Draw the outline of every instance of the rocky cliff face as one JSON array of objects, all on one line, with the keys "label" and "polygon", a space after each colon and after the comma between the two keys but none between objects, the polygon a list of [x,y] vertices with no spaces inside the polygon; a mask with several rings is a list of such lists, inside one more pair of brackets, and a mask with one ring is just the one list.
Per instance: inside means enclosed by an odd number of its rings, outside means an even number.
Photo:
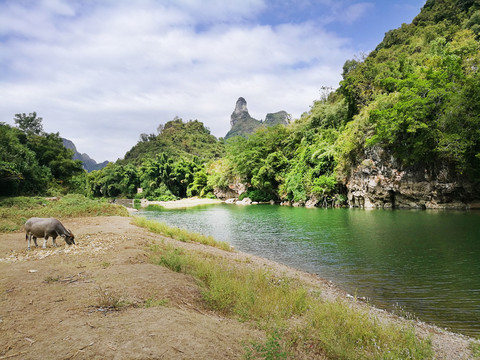
[{"label": "rocky cliff face", "polygon": [[289,115],[284,111],[280,111],[276,113],[271,113],[267,114],[265,121],[257,120],[250,116],[247,106],[246,100],[241,96],[237,101],[233,112],[230,119],[231,130],[226,134],[225,139],[235,136],[244,136],[252,133],[262,126],[273,126],[279,124],[287,125],[289,121]]},{"label": "rocky cliff face", "polygon": [[480,191],[471,183],[444,168],[437,169],[433,171],[425,168],[403,167],[383,149],[375,147],[367,150],[363,161],[353,169],[347,182],[346,186],[348,190],[348,199],[350,207],[379,208],[388,208],[455,209],[478,208],[480,204]]},{"label": "rocky cliff face", "polygon": [[94,171],[95,170],[99,170],[105,167],[109,162],[107,161],[101,162],[103,163],[98,163],[94,160],[90,158],[87,154],[83,153],[82,154],[78,152],[74,143],[68,139],[62,138],[63,143],[64,147],[73,151],[74,153],[73,160],[81,160],[83,165],[83,168],[88,172]]},{"label": "rocky cliff face", "polygon": [[242,183],[238,181],[236,181],[231,184],[230,184],[228,189],[215,188],[213,191],[214,195],[219,199],[225,200],[230,199],[234,199],[238,198],[241,194],[247,191],[247,185]]},{"label": "rocky cliff face", "polygon": [[274,126],[279,124],[282,125],[287,125],[289,122],[290,118],[287,112],[285,111],[278,111],[280,112],[272,113],[268,113],[263,123],[267,126]]},{"label": "rocky cliff face", "polygon": [[241,97],[237,100],[235,108],[232,114],[231,113],[231,118],[230,123],[232,128],[233,127],[240,122],[242,122],[247,121],[252,119],[255,120],[250,115],[248,111],[247,104],[246,100],[242,97]]}]

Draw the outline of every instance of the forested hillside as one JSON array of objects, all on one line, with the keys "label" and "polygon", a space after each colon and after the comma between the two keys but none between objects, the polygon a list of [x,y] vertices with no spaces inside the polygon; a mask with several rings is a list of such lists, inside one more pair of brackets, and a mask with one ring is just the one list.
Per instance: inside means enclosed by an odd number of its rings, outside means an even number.
[{"label": "forested hillside", "polygon": [[393,206],[397,203],[407,207],[459,207],[479,200],[480,162],[480,76],[478,71],[480,63],[480,3],[476,1],[457,0],[453,1],[429,0],[412,23],[387,33],[381,44],[363,61],[348,60],[344,67],[343,80],[338,91],[345,99],[348,109],[348,124],[338,140],[339,177],[348,185],[350,202],[368,202],[370,206]]},{"label": "forested hillside", "polygon": [[119,162],[123,164],[130,163],[139,164],[146,158],[153,157],[157,154],[164,153],[170,157],[190,159],[196,157],[200,159],[207,160],[218,158],[223,155],[223,143],[219,142],[202,123],[196,120],[184,122],[179,118],[174,119],[158,126],[158,135],[152,134],[140,134],[140,140],[131,150],[126,153],[123,161]]},{"label": "forested hillside", "polygon": [[[142,134],[140,140],[131,150],[127,152],[124,159],[108,165],[100,171],[95,171],[89,174],[87,184],[87,190],[88,195],[113,197],[122,196],[132,197],[136,196],[162,200],[172,200],[189,196],[213,196],[213,188],[207,185],[206,164],[221,157],[224,152],[224,142],[216,139],[202,123],[196,120],[184,122],[179,117],[158,126],[158,135],[152,134]],[[137,195],[137,188],[142,188],[143,192]]]},{"label": "forested hillside", "polygon": [[[237,139],[229,145],[223,167],[229,169],[223,175],[251,184],[251,194],[261,194],[264,199],[269,197],[298,202],[323,199],[322,204],[331,200],[343,202],[348,191],[350,204],[355,201],[355,190],[358,198],[369,197],[373,206],[393,206],[403,201],[402,206],[442,206],[441,202],[459,201],[467,202],[479,197],[480,161],[480,77],[478,70],[480,65],[480,2],[460,0],[455,1],[429,0],[413,23],[387,33],[381,44],[364,59],[347,60],[343,68],[343,78],[338,89],[327,97],[315,102],[310,110],[286,130],[278,128],[261,131],[248,139]],[[404,185],[408,181],[420,184],[421,191]],[[351,181],[363,172],[369,174],[356,183]],[[375,199],[383,190],[385,199]]]},{"label": "forested hillside", "polygon": [[[301,204],[331,206],[337,204],[380,207],[468,207],[480,198],[480,0],[428,0],[418,16],[413,21],[385,34],[384,40],[365,58],[347,60],[343,67],[342,80],[335,91],[321,86],[322,96],[298,119],[285,126],[262,127],[246,138],[237,136],[227,140],[217,140],[199,120],[184,122],[179,117],[160,126],[157,134],[141,134],[141,140],[121,160],[89,175],[82,184],[84,193],[94,196],[146,196],[151,199],[170,199],[188,196],[231,196],[261,201],[273,200]],[[77,170],[75,162],[57,162],[45,156],[40,148],[45,141],[55,141],[55,135],[31,132],[19,125],[18,129],[2,124],[1,180],[9,192],[22,193],[47,189],[53,180],[67,182]],[[136,195],[139,186],[145,191],[140,195]],[[67,153],[59,152],[63,159]]]},{"label": "forested hillside", "polygon": [[348,121],[352,120],[342,136],[341,155],[354,163],[365,147],[379,145],[386,149],[404,164],[437,167],[447,165],[460,174],[478,179],[480,167],[480,122],[479,118],[480,102],[479,74],[480,58],[479,36],[480,32],[480,5],[479,1],[455,0],[429,0],[413,23],[387,33],[381,44],[363,61],[350,60],[346,62],[339,92],[343,95],[348,107]]}]

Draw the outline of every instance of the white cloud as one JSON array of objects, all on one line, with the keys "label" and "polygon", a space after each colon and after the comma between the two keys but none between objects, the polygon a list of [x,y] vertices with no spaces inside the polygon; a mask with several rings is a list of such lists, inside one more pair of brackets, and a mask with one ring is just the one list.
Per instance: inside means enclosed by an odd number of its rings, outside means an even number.
[{"label": "white cloud", "polygon": [[[185,120],[197,119],[205,123],[217,137],[224,136],[229,129],[229,118],[239,95],[246,98],[251,115],[260,119],[270,112],[285,110],[295,117],[300,116],[318,96],[321,85],[335,86],[339,83],[342,63],[351,56],[346,41],[326,32],[311,22],[273,26],[255,24],[251,20],[267,6],[260,0],[251,0],[242,2],[213,0],[209,1],[107,1],[96,7],[94,2],[46,0],[41,2],[22,2],[6,1],[0,5],[0,65],[5,76],[0,79],[0,121],[12,122],[14,113],[35,111],[44,118],[44,127],[74,141],[78,149],[99,161],[121,157],[137,142],[140,132],[154,132],[158,124],[171,120],[176,114]],[[361,9],[352,9],[351,19],[361,13]]]},{"label": "white cloud", "polygon": [[241,1],[209,0],[200,1],[196,0],[171,0],[165,2],[170,6],[177,9],[189,15],[194,23],[203,22],[209,23],[214,22],[237,22],[255,17],[258,12],[263,10],[267,7],[263,0],[245,0]]},{"label": "white cloud", "polygon": [[374,8],[374,4],[369,2],[361,2],[363,3],[358,3],[351,5],[346,8],[342,17],[340,20],[348,24],[352,24],[353,23],[364,16],[366,12]]},{"label": "white cloud", "polygon": [[75,15],[75,11],[73,7],[68,3],[61,0],[41,0],[42,5],[43,3],[44,8],[50,10],[53,14],[67,16],[73,16]]}]

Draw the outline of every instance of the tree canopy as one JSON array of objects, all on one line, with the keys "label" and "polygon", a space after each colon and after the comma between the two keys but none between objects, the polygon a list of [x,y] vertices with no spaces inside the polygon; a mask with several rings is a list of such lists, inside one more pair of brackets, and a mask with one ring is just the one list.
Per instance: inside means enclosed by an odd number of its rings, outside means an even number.
[{"label": "tree canopy", "polygon": [[42,123],[42,118],[37,117],[35,112],[28,115],[22,114],[16,114],[14,119],[19,128],[17,128],[0,122],[0,195],[21,195],[46,193],[48,189],[64,187],[67,191],[71,186],[70,182],[74,176],[84,173],[81,162],[72,160],[73,152],[65,148],[58,133],[44,133]]},{"label": "tree canopy", "polygon": [[139,165],[144,159],[157,156],[156,154],[164,153],[171,157],[191,159],[195,157],[205,160],[215,159],[223,155],[224,149],[223,142],[217,140],[204,125],[201,121],[196,120],[184,122],[181,118],[176,118],[158,126],[158,135],[152,134],[141,134],[139,142],[130,150],[126,154],[122,163],[132,163]]}]

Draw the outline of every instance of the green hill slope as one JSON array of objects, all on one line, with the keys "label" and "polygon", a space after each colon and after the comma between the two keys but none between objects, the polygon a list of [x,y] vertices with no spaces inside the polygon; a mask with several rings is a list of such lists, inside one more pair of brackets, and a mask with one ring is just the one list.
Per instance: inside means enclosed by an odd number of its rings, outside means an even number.
[{"label": "green hill slope", "polygon": [[478,71],[480,64],[480,2],[463,0],[429,0],[412,23],[387,33],[381,44],[363,61],[350,60],[345,63],[343,77],[339,91],[348,102],[349,118],[353,121],[344,135],[344,155],[354,162],[366,148],[377,145],[386,150],[404,165],[420,165],[431,169],[445,167],[459,175],[478,179],[480,167],[480,76]]},{"label": "green hill slope", "polygon": [[275,128],[256,133],[247,140],[237,140],[227,146],[227,163],[230,177],[250,186],[248,195],[261,194],[263,198],[275,198],[301,204],[328,204],[348,200],[349,206],[382,207],[413,207],[442,208],[475,206],[480,197],[480,1],[452,0],[429,0],[414,21],[386,33],[382,42],[365,58],[346,61],[343,68],[343,78],[338,89],[315,102],[309,111],[285,129]]},{"label": "green hill slope", "polygon": [[171,158],[178,159],[192,159],[196,157],[202,160],[209,160],[217,158],[221,156],[223,152],[223,143],[218,141],[202,123],[196,120],[185,122],[181,119],[175,119],[164,124],[163,128],[157,136],[153,135],[144,135],[142,139],[130,150],[125,155],[124,159],[119,163],[129,163],[140,164],[144,159],[154,157],[158,154],[164,153]]}]

